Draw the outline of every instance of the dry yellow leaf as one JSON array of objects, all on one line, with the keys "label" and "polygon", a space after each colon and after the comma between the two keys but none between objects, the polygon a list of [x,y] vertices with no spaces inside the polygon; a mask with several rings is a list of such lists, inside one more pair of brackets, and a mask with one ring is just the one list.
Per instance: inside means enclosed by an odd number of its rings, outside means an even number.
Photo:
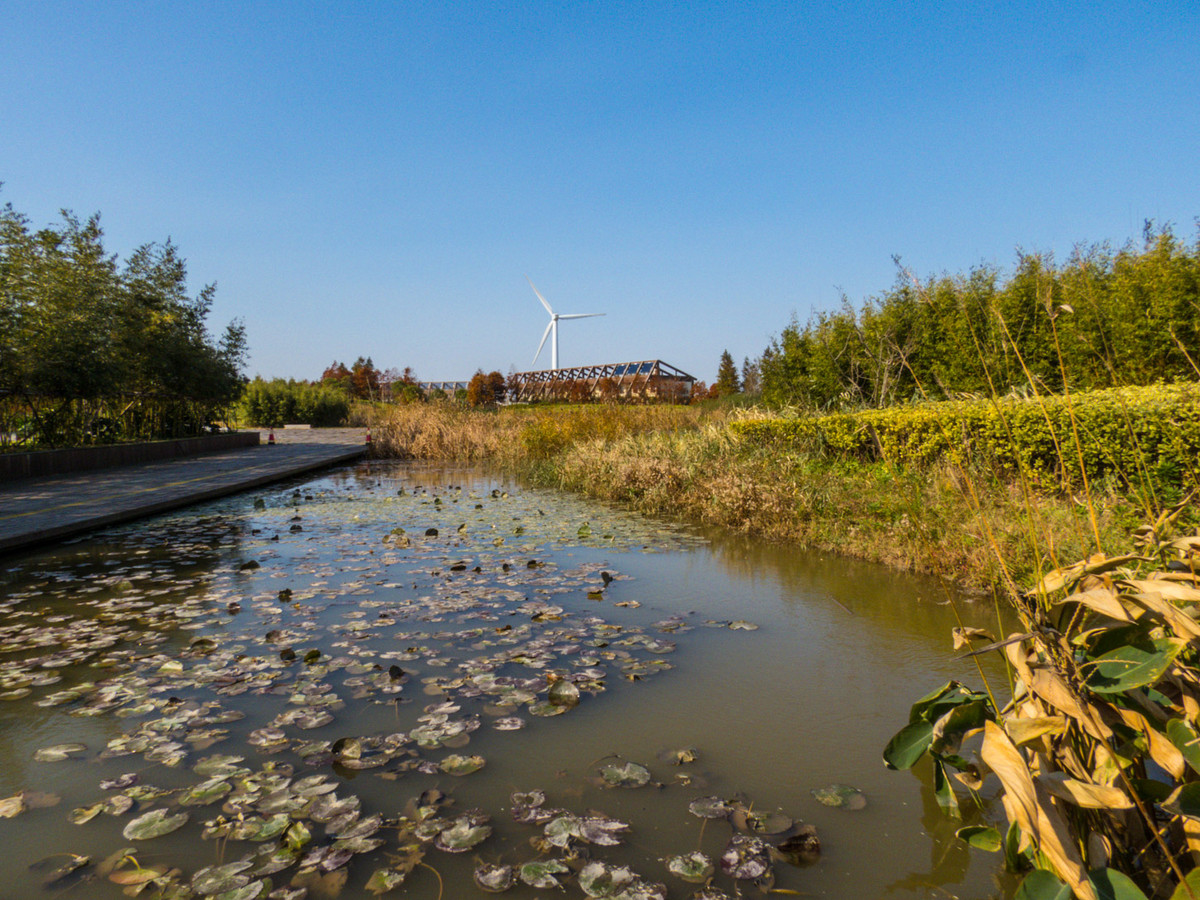
[{"label": "dry yellow leaf", "polygon": [[1063,680],[1053,671],[1042,667],[1034,671],[1030,686],[1031,690],[1053,707],[1079,722],[1088,733],[1099,740],[1106,741],[1112,736],[1112,732],[1093,708],[1085,707],[1074,695]]},{"label": "dry yellow leaf", "polygon": [[1029,743],[1045,735],[1057,736],[1064,733],[1066,728],[1066,719],[1062,716],[1042,716],[1034,718],[1017,717],[1006,719],[1004,723],[1004,728],[1012,740],[1019,746]]},{"label": "dry yellow leaf", "polygon": [[1059,606],[1069,602],[1078,603],[1095,612],[1117,621],[1129,623],[1135,621],[1114,591],[1104,588],[1099,588],[1072,594],[1059,601],[1054,605]]},{"label": "dry yellow leaf", "polygon": [[1053,795],[1083,808],[1102,809],[1125,809],[1132,808],[1134,804],[1124,792],[1115,787],[1092,784],[1068,777],[1065,773],[1056,772],[1039,775],[1036,781]]},{"label": "dry yellow leaf", "polygon": [[1083,900],[1097,900],[1095,892],[1086,877],[1086,868],[1067,826],[1047,791],[1038,789],[1022,754],[1000,726],[989,721],[985,725],[981,757],[998,777],[1005,789],[1003,797],[1006,808],[1021,828],[1033,837],[1042,853],[1050,860],[1058,876]]}]

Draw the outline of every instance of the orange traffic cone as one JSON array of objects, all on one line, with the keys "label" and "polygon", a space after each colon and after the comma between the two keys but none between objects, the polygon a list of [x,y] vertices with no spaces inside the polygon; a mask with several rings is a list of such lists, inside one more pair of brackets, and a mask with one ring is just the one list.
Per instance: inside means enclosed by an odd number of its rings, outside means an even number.
[{"label": "orange traffic cone", "polygon": [[275,439],[274,430],[272,426],[269,430],[268,438],[267,442],[268,446],[275,446]]}]

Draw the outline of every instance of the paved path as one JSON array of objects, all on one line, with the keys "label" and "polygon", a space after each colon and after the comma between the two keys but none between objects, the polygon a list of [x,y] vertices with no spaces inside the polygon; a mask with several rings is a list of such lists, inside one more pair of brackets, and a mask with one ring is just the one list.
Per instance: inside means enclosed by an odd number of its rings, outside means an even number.
[{"label": "paved path", "polygon": [[267,446],[265,432],[259,446],[170,460],[59,476],[25,479],[0,483],[0,552],[11,551],[71,536],[115,523],[150,515],[226,495],[334,464],[351,461],[365,454],[365,429],[275,430],[276,446]]}]

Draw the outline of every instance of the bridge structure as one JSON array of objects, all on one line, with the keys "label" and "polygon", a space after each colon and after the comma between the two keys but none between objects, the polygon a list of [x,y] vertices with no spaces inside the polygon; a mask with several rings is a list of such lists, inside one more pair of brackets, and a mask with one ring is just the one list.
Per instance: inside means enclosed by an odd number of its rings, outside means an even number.
[{"label": "bridge structure", "polygon": [[453,397],[457,390],[466,390],[468,386],[468,382],[464,381],[440,381],[438,382],[418,382],[417,384],[421,391],[427,395],[435,390],[439,390]]},{"label": "bridge structure", "polygon": [[689,399],[695,377],[658,359],[514,373],[508,377],[508,402],[529,402],[543,400],[587,402],[597,400],[616,400],[652,402],[685,402]]}]

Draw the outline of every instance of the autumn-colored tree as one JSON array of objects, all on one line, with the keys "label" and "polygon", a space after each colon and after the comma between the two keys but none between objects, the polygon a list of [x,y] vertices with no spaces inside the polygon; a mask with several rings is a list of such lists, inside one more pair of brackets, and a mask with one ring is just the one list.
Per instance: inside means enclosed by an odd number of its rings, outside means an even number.
[{"label": "autumn-colored tree", "polygon": [[351,393],[355,398],[369,400],[376,400],[380,398],[380,374],[374,365],[370,357],[365,358],[359,357],[351,367]]},{"label": "autumn-colored tree", "polygon": [[739,393],[741,388],[738,372],[731,355],[727,349],[721,354],[715,387],[719,396],[727,396]]},{"label": "autumn-colored tree", "polygon": [[586,380],[578,379],[570,381],[567,393],[567,399],[573,403],[584,403],[589,402],[592,398],[592,391],[589,384]]},{"label": "autumn-colored tree", "polygon": [[487,378],[482,369],[478,369],[468,383],[467,392],[467,402],[473,407],[489,405],[491,401],[490,392],[487,385]]},{"label": "autumn-colored tree", "polygon": [[469,382],[466,394],[467,402],[472,406],[493,406],[504,398],[505,384],[504,377],[497,371],[486,374],[479,368]]},{"label": "autumn-colored tree", "polygon": [[402,372],[392,368],[384,371],[380,376],[381,389],[384,399],[394,402],[404,403],[423,402],[426,398],[417,381],[416,375],[411,367],[406,366]]},{"label": "autumn-colored tree", "polygon": [[507,387],[505,377],[498,371],[493,371],[487,375],[487,383],[493,398],[492,402],[497,403],[502,402],[506,396]]},{"label": "autumn-colored tree", "polygon": [[599,381],[597,387],[597,394],[600,400],[607,402],[614,402],[620,398],[620,388],[618,382],[611,377],[606,376]]},{"label": "autumn-colored tree", "polygon": [[320,381],[323,386],[341,389],[349,397],[352,393],[351,371],[342,363],[335,360],[330,366],[325,369],[321,376]]},{"label": "autumn-colored tree", "polygon": [[700,380],[692,382],[690,401],[694,402],[708,398],[709,393],[709,388],[706,382]]}]

